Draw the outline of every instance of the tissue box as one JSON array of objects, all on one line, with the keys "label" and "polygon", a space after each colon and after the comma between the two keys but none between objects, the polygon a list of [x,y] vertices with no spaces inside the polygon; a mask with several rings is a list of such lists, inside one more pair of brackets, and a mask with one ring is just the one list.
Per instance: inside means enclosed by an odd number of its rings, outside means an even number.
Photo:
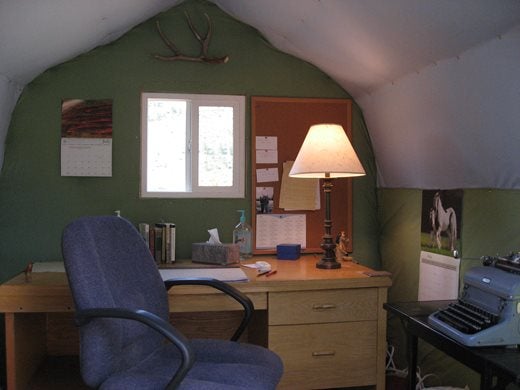
[{"label": "tissue box", "polygon": [[194,262],[212,264],[225,265],[239,263],[240,259],[239,248],[238,244],[221,244],[199,243],[192,243],[192,261]]},{"label": "tissue box", "polygon": [[301,245],[299,244],[280,244],[276,246],[277,254],[277,259],[286,260],[294,260],[299,259],[301,250]]}]

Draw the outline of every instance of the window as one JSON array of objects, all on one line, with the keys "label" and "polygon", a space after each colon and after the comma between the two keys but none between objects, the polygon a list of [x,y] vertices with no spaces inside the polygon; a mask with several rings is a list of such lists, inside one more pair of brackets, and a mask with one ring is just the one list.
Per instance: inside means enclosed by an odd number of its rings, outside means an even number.
[{"label": "window", "polygon": [[244,135],[245,131],[245,98],[241,96],[215,95],[198,95],[142,93],[141,196],[146,197],[237,198],[244,197],[245,167]]}]

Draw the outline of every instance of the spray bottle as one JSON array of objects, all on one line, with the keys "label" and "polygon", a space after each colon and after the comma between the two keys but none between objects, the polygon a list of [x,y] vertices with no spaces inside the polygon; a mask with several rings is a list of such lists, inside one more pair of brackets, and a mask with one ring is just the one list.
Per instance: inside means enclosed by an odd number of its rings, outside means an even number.
[{"label": "spray bottle", "polygon": [[236,226],[233,232],[233,243],[239,245],[240,259],[243,260],[250,258],[252,255],[252,230],[250,226],[246,222],[245,214],[244,210],[236,210],[241,213],[240,221]]}]

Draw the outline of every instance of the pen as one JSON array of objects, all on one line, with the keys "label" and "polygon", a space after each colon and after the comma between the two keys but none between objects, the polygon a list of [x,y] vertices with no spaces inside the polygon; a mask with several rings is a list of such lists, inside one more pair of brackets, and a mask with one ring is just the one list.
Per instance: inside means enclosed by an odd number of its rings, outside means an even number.
[{"label": "pen", "polygon": [[268,277],[277,273],[277,270],[273,270],[266,274],[266,277]]}]

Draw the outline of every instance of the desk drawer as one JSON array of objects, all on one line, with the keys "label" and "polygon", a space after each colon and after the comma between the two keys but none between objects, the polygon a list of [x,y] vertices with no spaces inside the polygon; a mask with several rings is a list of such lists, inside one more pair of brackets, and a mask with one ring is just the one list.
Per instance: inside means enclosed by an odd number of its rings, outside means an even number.
[{"label": "desk drawer", "polygon": [[[213,293],[203,294],[175,294],[170,293],[168,296],[170,312],[184,312],[207,311],[230,311],[235,310],[243,311],[243,307],[236,301],[232,298],[220,292],[215,293],[213,289]],[[247,295],[253,302],[255,310],[267,310],[267,293],[248,293]]]},{"label": "desk drawer", "polygon": [[372,385],[376,383],[377,363],[377,322],[372,321],[320,324],[269,326],[269,348],[278,354],[284,362],[284,374],[280,388],[291,389],[304,389],[358,386]]},{"label": "desk drawer", "polygon": [[372,320],[376,320],[378,311],[377,304],[378,300],[377,289],[373,288],[362,288],[358,289],[307,291],[269,293],[268,301],[269,309],[269,325],[317,323]]}]

